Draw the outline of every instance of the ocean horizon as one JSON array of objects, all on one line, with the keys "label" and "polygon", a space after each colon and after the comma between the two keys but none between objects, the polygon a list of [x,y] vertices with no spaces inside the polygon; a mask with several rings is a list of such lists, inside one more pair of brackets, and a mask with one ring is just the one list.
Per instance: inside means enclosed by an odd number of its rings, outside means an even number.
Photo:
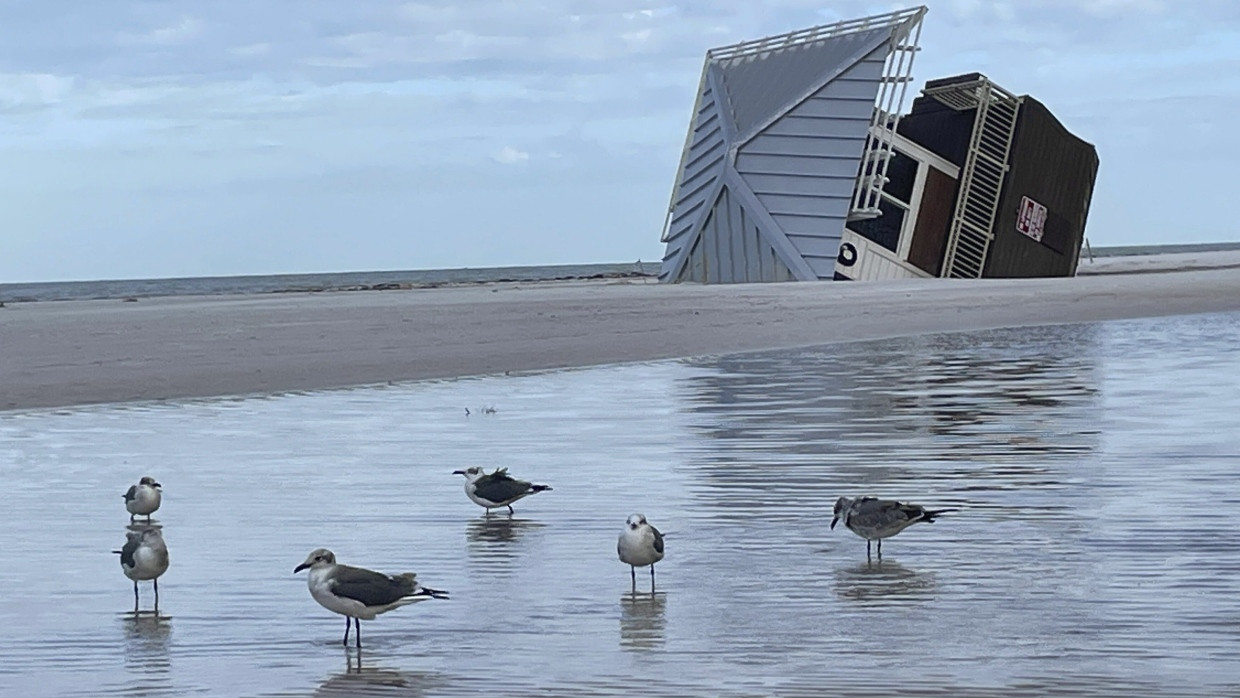
[{"label": "ocean horizon", "polygon": [[0,302],[19,302],[145,298],[161,296],[227,295],[431,288],[450,285],[515,282],[531,282],[656,276],[660,262],[642,262],[637,262],[403,270],[363,271],[134,279],[0,283]]}]

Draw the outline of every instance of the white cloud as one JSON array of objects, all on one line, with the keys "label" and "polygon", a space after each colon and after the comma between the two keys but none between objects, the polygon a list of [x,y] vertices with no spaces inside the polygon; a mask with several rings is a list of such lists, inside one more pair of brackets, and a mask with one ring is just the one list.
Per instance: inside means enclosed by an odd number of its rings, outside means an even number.
[{"label": "white cloud", "polygon": [[168,46],[182,44],[200,35],[205,25],[202,19],[190,17],[183,17],[176,23],[168,26],[160,27],[143,34],[121,33],[118,40],[122,44],[142,44]]},{"label": "white cloud", "polygon": [[44,73],[0,74],[0,111],[8,109],[29,109],[49,106],[59,103],[74,88],[75,78]]},{"label": "white cloud", "polygon": [[259,42],[241,46],[237,46],[229,49],[229,53],[236,56],[249,57],[259,56],[269,53],[272,45],[268,42]]},{"label": "white cloud", "polygon": [[497,162],[504,164],[517,164],[529,160],[529,153],[517,149],[511,146],[506,146],[491,157]]}]

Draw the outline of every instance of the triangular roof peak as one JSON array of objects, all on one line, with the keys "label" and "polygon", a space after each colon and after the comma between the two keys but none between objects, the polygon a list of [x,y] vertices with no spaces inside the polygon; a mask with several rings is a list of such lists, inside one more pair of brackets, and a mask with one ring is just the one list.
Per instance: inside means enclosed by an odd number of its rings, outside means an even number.
[{"label": "triangular roof peak", "polygon": [[793,48],[855,33],[866,33],[879,29],[906,29],[915,25],[928,12],[925,5],[912,8],[831,23],[710,49],[707,54],[707,61],[729,61]]}]

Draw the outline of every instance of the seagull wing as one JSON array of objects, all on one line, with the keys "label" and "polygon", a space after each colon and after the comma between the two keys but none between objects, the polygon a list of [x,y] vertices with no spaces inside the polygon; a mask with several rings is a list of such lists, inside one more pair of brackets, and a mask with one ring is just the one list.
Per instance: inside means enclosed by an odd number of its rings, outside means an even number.
[{"label": "seagull wing", "polygon": [[133,568],[136,566],[135,554],[140,544],[140,539],[135,536],[131,536],[119,552],[121,556],[121,563],[124,567]]},{"label": "seagull wing", "polygon": [[338,565],[336,575],[332,585],[332,590],[336,595],[356,600],[368,606],[382,606],[393,603],[413,592],[416,584],[412,575],[403,575],[395,577],[360,568]]},{"label": "seagull wing", "polygon": [[653,546],[656,551],[661,554],[664,552],[664,540],[663,536],[658,529],[651,525],[650,528],[653,534]]},{"label": "seagull wing", "polygon": [[123,496],[126,502],[133,501],[136,497],[137,489],[137,485],[131,485],[128,489]]},{"label": "seagull wing", "polygon": [[862,498],[855,502],[849,518],[849,524],[867,528],[876,527],[884,527],[902,524],[906,525],[919,519],[924,515],[924,508],[916,505],[910,505],[892,500],[881,500],[873,498]]},{"label": "seagull wing", "polygon": [[504,503],[528,493],[531,487],[531,483],[515,479],[509,476],[502,469],[491,474],[483,476],[476,481],[474,491],[477,496],[492,502]]}]

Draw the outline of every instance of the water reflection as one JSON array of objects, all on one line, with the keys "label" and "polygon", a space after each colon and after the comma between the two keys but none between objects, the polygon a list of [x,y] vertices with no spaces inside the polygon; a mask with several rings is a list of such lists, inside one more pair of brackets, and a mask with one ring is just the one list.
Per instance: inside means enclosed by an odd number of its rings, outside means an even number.
[{"label": "water reflection", "polygon": [[919,573],[891,560],[877,560],[839,568],[835,573],[835,591],[840,598],[851,601],[864,602],[876,602],[882,604],[896,604],[915,601],[923,601],[933,598],[936,582],[933,572]]},{"label": "water reflection", "polygon": [[154,520],[150,523],[144,521],[128,523],[125,527],[127,532],[141,533],[143,531],[149,529],[161,531],[162,535],[163,526],[158,520]]},{"label": "water reflection", "polygon": [[626,594],[620,598],[620,644],[622,648],[643,650],[663,646],[666,621],[665,615],[667,596],[665,592],[651,593],[639,593]]},{"label": "water reflection", "polygon": [[147,612],[122,614],[119,619],[124,635],[124,658],[127,669],[146,675],[165,675],[170,672],[171,664],[169,653],[172,627],[170,617]]},{"label": "water reflection", "polygon": [[331,676],[320,684],[312,695],[321,697],[386,696],[415,698],[443,690],[444,682],[439,674],[403,671],[364,664],[362,652],[346,650],[346,671]]},{"label": "water reflection", "polygon": [[[895,483],[928,478],[950,485],[1002,482],[1003,487],[1064,482],[1071,469],[1064,466],[1099,448],[1098,331],[1089,325],[905,338],[807,350],[697,359],[692,364],[709,370],[687,374],[677,385],[692,415],[690,429],[702,438],[684,445],[693,464],[701,465],[698,494],[714,506],[749,507],[832,501],[836,496],[868,494],[911,495],[882,489]],[[1041,334],[1040,342],[1030,342],[1030,332]]]},{"label": "water reflection", "polygon": [[484,554],[493,554],[503,556],[512,556],[512,550],[503,546],[517,541],[523,533],[544,526],[533,520],[501,517],[481,517],[468,522],[467,537],[472,549]]},{"label": "water reflection", "polygon": [[524,553],[523,537],[543,527],[542,523],[526,519],[492,516],[473,519],[467,525],[466,535],[470,567],[481,573],[494,576],[507,577],[514,573]]}]

